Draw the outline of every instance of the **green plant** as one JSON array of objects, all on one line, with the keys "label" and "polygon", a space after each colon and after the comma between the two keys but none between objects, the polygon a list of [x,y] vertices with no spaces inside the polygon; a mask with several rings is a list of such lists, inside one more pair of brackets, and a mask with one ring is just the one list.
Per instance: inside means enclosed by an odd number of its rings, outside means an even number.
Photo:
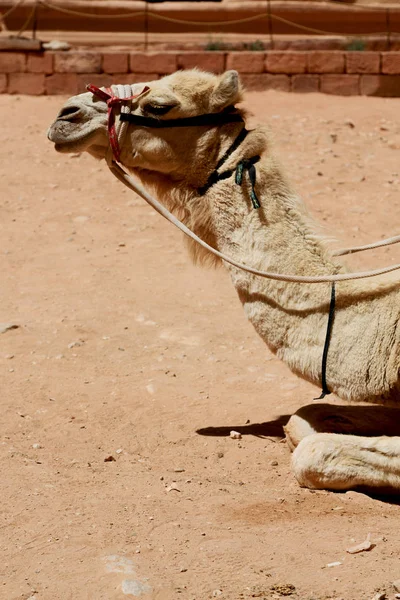
[{"label": "green plant", "polygon": [[207,51],[219,51],[224,50],[226,49],[226,45],[223,41],[219,40],[209,40],[205,46],[204,49]]},{"label": "green plant", "polygon": [[244,48],[245,50],[254,51],[263,51],[265,48],[264,43],[260,40],[255,40],[254,42],[246,43],[244,43]]},{"label": "green plant", "polygon": [[348,51],[365,51],[366,49],[366,43],[364,40],[360,39],[352,39],[346,47],[347,52]]}]

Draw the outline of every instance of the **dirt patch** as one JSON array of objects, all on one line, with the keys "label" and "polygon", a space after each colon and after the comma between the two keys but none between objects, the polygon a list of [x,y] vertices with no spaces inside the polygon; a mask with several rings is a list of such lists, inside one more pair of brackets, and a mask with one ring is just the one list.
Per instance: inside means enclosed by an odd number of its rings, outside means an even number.
[{"label": "dirt patch", "polygon": [[[105,166],[86,156],[57,155],[44,135],[64,99],[0,96],[0,106],[4,119],[0,130],[1,214],[0,322],[19,326],[0,335],[2,501],[1,596],[6,599],[65,600],[107,600],[133,597],[194,600],[250,598],[254,590],[265,590],[267,599],[279,596],[277,586],[287,581],[296,588],[291,597],[302,600],[371,600],[380,590],[393,600],[396,592],[390,582],[400,579],[398,505],[353,492],[338,494],[300,489],[290,472],[290,455],[283,438],[282,426],[293,411],[312,400],[318,390],[295,377],[267,350],[246,321],[226,272],[196,269],[187,259],[179,233],[111,178]],[[345,246],[400,233],[399,100],[288,95],[271,92],[248,94],[248,104],[259,121],[271,123],[280,157],[313,214]],[[400,262],[400,251],[394,247],[350,258],[355,268]],[[350,556],[345,550],[370,535],[374,549]],[[241,440],[230,439],[230,430],[240,431]]]}]

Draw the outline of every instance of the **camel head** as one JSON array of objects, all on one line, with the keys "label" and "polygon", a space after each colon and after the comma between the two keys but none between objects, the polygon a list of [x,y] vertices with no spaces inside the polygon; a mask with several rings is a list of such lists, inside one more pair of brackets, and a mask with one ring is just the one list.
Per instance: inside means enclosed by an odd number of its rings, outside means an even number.
[{"label": "camel head", "polygon": [[[180,71],[155,81],[132,85],[132,94],[140,94],[131,104],[131,114],[159,120],[179,119],[231,110],[237,102],[241,100],[241,88],[237,71],[228,71],[219,76],[196,70]],[[210,160],[210,148],[214,148],[212,154],[218,152],[217,127],[198,126],[177,128],[149,128],[130,123],[121,148],[121,161],[128,169],[152,171],[153,173],[166,174],[176,180],[188,178],[188,164],[193,165],[193,172],[199,169],[204,161]],[[88,92],[72,97],[67,101],[48,131],[48,137],[55,145],[55,149],[60,152],[78,152],[87,151],[98,158],[104,158],[109,144],[107,132],[107,106],[105,101]],[[141,95],[140,93],[146,86],[149,88]],[[195,172],[192,180],[196,179]]]}]

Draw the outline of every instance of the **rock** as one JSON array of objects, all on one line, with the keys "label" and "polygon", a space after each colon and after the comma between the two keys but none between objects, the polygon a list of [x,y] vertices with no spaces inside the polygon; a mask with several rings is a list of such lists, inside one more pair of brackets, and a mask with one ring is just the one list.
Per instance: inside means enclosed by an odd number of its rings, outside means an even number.
[{"label": "rock", "polygon": [[274,460],[270,462],[270,465],[273,466],[278,466],[278,461]]},{"label": "rock", "polygon": [[19,328],[19,325],[12,323],[0,323],[0,334],[3,333],[7,332],[7,331]]},{"label": "rock", "polygon": [[396,592],[400,592],[400,579],[396,580],[392,583],[392,584],[396,591]]},{"label": "rock", "polygon": [[278,584],[271,586],[270,590],[274,592],[276,592],[281,596],[290,596],[296,592],[296,588],[293,584],[289,584],[283,583],[285,584]]},{"label": "rock", "polygon": [[42,448],[41,444],[37,443],[34,443],[32,446],[33,449],[40,449]]},{"label": "rock", "polygon": [[218,597],[218,596],[222,595],[222,590],[217,589],[212,592],[212,596],[214,597]]},{"label": "rock", "polygon": [[166,490],[167,492],[174,491],[180,492],[181,490],[177,487],[176,483],[172,482],[169,486],[166,486]]},{"label": "rock", "polygon": [[350,119],[346,119],[345,121],[345,125],[346,125],[352,129],[355,128],[355,122]]},{"label": "rock", "polygon": [[112,462],[117,460],[111,455],[109,456],[105,458],[104,457],[104,462]]},{"label": "rock", "polygon": [[75,347],[78,347],[83,345],[83,342],[81,341],[75,341],[68,344],[68,348],[71,349]]},{"label": "rock", "polygon": [[242,434],[236,431],[232,430],[231,432],[230,430],[230,438],[233,439],[242,439]]},{"label": "rock", "polygon": [[329,563],[325,566],[329,568],[339,566],[343,563],[339,561],[337,561],[335,562]]},{"label": "rock", "polygon": [[368,551],[375,547],[375,545],[371,543],[370,538],[370,534],[368,534],[366,540],[362,542],[347,549],[346,550],[347,553],[354,554],[359,553],[364,551]]},{"label": "rock", "polygon": [[374,600],[386,600],[387,597],[385,592],[379,592],[371,599]]},{"label": "rock", "polygon": [[46,42],[42,44],[42,46],[45,50],[58,51],[66,51],[70,49],[71,45],[68,43],[64,41],[54,40],[49,41],[51,42]]}]

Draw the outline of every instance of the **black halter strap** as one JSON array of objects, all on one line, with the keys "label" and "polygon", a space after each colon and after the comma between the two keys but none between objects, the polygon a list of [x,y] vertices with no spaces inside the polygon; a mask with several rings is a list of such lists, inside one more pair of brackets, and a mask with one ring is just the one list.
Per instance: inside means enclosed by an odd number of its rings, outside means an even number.
[{"label": "black halter strap", "polygon": [[323,352],[322,361],[322,376],[321,374],[322,391],[320,396],[313,400],[318,400],[323,399],[327,395],[331,393],[327,385],[326,378],[326,370],[328,353],[330,342],[333,323],[334,319],[336,298],[335,288],[335,284],[333,281],[331,291],[331,296],[329,312],[327,328]]},{"label": "black halter strap", "polygon": [[251,190],[250,195],[252,202],[254,208],[260,208],[260,204],[255,191],[256,175],[256,170],[254,164],[260,160],[260,156],[257,155],[249,159],[244,159],[240,161],[234,169],[230,169],[220,173],[218,171],[220,167],[224,164],[229,157],[240,145],[248,135],[249,131],[244,127],[231,145],[218,162],[214,170],[210,175],[205,185],[199,188],[198,191],[201,196],[205,194],[213,185],[219,181],[227,179],[235,173],[235,183],[242,186],[244,170],[248,172],[251,186]]},{"label": "black halter strap", "polygon": [[[126,113],[120,113],[120,120],[139,126],[147,128],[173,128],[193,126],[213,126],[236,122],[240,123],[244,123],[243,117],[238,113],[232,111],[232,107],[228,107],[226,110],[219,113],[214,113],[183,118],[171,119],[161,119]],[[254,164],[260,160],[260,156],[255,156],[251,158],[240,161],[235,169],[227,170],[220,174],[218,170],[244,140],[248,133],[244,126],[240,133],[225,153],[218,162],[214,170],[210,175],[205,185],[197,190],[202,197],[216,182],[229,178],[235,172],[235,181],[237,185],[242,185],[244,171],[248,173],[251,186],[250,197],[254,208],[260,208],[260,203],[255,192],[256,174],[256,170]]]},{"label": "black halter strap", "polygon": [[151,117],[146,117],[139,115],[124,113],[120,113],[120,120],[125,121],[140,126],[150,128],[172,128],[192,126],[207,126],[220,125],[233,122],[244,122],[242,116],[238,113],[230,112],[226,112],[214,113],[183,118],[171,119],[164,119],[164,120]]}]

